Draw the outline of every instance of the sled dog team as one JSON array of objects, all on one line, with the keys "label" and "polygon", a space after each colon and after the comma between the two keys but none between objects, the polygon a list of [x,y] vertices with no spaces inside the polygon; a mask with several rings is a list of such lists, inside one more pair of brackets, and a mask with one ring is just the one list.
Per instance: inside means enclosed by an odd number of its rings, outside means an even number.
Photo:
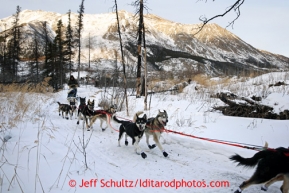
[{"label": "sled dog team", "polygon": [[[148,156],[140,149],[139,143],[144,133],[146,136],[146,142],[150,150],[157,146],[162,152],[164,157],[168,157],[168,153],[163,148],[160,142],[161,133],[163,132],[168,121],[168,116],[166,110],[159,111],[156,117],[147,118],[146,114],[140,117],[143,112],[136,112],[133,118],[133,121],[119,120],[115,115],[117,109],[116,105],[111,105],[109,109],[103,110],[94,110],[94,100],[88,100],[87,105],[85,102],[85,98],[80,98],[80,103],[77,114],[78,118],[77,125],[82,117],[84,119],[83,123],[88,131],[92,128],[92,124],[98,119],[100,120],[101,127],[103,131],[107,128],[102,128],[103,121],[106,121],[106,124],[110,126],[112,133],[113,129],[110,124],[110,119],[113,118],[113,120],[120,124],[119,131],[118,146],[120,146],[120,142],[124,134],[125,136],[125,145],[128,145],[127,135],[132,139],[132,145],[134,145],[136,153],[141,155],[142,159]],[[257,166],[255,172],[248,180],[244,181],[234,193],[241,193],[243,190],[251,185],[258,184],[263,184],[260,190],[267,191],[270,185],[277,181],[284,181],[280,188],[282,193],[289,193],[289,148],[280,147],[275,149],[268,148],[268,144],[265,144],[264,150],[257,152],[252,158],[244,158],[237,154],[230,157],[231,160],[239,164],[236,166],[253,167]],[[59,106],[59,115],[65,113],[68,120],[68,113],[71,112],[70,119],[76,109],[75,104],[71,98],[70,100],[70,104],[62,104],[58,102]],[[149,143],[150,136],[152,136],[155,144],[151,145]]]},{"label": "sled dog team", "polygon": [[[146,114],[140,116],[144,112],[137,112],[134,116],[133,121],[129,121],[119,120],[115,115],[117,109],[117,105],[111,105],[108,109],[100,110],[94,110],[94,100],[89,99],[86,104],[86,98],[80,98],[80,104],[77,111],[77,115],[78,119],[77,124],[79,124],[80,119],[83,119],[83,129],[86,128],[88,132],[92,128],[93,124],[96,120],[100,120],[100,125],[103,132],[109,125],[113,133],[113,128],[110,124],[111,118],[116,122],[121,124],[119,128],[119,136],[118,143],[120,147],[120,141],[125,134],[125,145],[128,145],[127,135],[132,139],[132,145],[134,145],[136,153],[141,155],[143,159],[147,157],[147,156],[141,149],[139,146],[139,143],[144,133],[146,137],[146,142],[150,150],[157,147],[162,151],[164,157],[168,157],[168,154],[161,145],[160,140],[161,133],[165,130],[164,126],[165,127],[168,121],[168,115],[165,110],[159,111],[156,117],[147,118]],[[69,119],[67,114],[70,114],[70,119],[72,119],[73,114],[76,109],[72,107],[72,103],[68,104],[64,104],[57,102],[59,105],[59,116],[61,116],[61,112],[63,118]],[[155,144],[150,145],[149,140],[150,136],[152,136]],[[106,126],[107,127],[103,128],[103,122],[106,122]],[[67,116],[65,118],[63,113]],[[71,101],[71,98],[67,100]],[[74,105],[77,103],[73,103]]]}]

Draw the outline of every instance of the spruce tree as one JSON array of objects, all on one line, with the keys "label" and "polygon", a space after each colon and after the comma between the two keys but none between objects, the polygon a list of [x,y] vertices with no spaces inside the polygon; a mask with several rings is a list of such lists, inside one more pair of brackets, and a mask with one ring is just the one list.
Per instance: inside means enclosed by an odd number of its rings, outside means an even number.
[{"label": "spruce tree", "polygon": [[66,30],[66,38],[64,48],[65,46],[65,60],[67,61],[70,74],[71,76],[72,68],[72,58],[74,54],[73,49],[74,51],[74,44],[73,33],[73,29],[71,25],[71,11],[69,10],[67,14],[68,14],[68,24]]},{"label": "spruce tree", "polygon": [[79,9],[78,13],[79,13],[77,22],[76,31],[77,42],[78,50],[78,80],[80,77],[80,65],[81,49],[81,34],[83,27],[83,21],[84,5],[84,0],[82,0],[82,2],[80,6],[79,5]]},{"label": "spruce tree", "polygon": [[40,49],[40,45],[39,40],[37,36],[37,34],[38,33],[34,32],[34,36],[33,41],[31,46],[32,48],[32,55],[33,61],[29,64],[31,64],[30,71],[31,76],[34,80],[34,75],[36,72],[36,76],[35,80],[38,84],[39,80],[39,65]]},{"label": "spruce tree", "polygon": [[20,56],[20,47],[21,31],[21,27],[19,24],[19,18],[21,10],[21,9],[18,5],[16,9],[16,14],[14,14],[14,18],[12,32],[12,39],[9,41],[12,41],[11,47],[12,67],[12,75],[14,80],[17,81],[18,71],[18,67]]},{"label": "spruce tree", "polygon": [[56,74],[59,79],[59,84],[61,88],[63,84],[65,79],[66,65],[65,61],[64,44],[64,38],[63,25],[62,20],[59,20],[57,24],[57,27],[56,34],[54,42],[56,47]]}]

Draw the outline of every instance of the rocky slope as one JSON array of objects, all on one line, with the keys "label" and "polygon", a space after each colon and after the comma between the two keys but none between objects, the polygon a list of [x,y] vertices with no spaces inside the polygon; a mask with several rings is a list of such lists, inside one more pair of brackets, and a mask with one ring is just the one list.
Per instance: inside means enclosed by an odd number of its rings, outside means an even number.
[{"label": "rocky slope", "polygon": [[[199,70],[212,75],[233,74],[249,73],[253,71],[264,71],[272,69],[280,70],[289,67],[289,58],[257,49],[230,32],[216,24],[208,24],[200,33],[195,34],[199,24],[192,24],[188,25],[173,22],[154,15],[149,14],[145,16],[146,38],[148,62],[150,70],[160,70],[173,71],[177,72],[183,70]],[[82,37],[82,56],[81,60],[84,66],[88,61],[88,40],[91,39],[91,56],[92,66],[98,69],[110,67],[113,68],[116,58],[121,59],[120,54],[119,41],[116,24],[116,13],[107,13],[105,14],[84,14],[84,27]],[[61,14],[50,12],[25,10],[20,13],[20,22],[22,25],[23,43],[22,45],[25,49],[23,56],[31,51],[31,45],[35,30],[39,39],[43,41],[41,22],[47,21],[51,40],[54,39],[57,21],[61,19],[65,27],[68,20],[67,14]],[[125,11],[120,11],[119,13],[123,43],[125,50],[125,55],[128,65],[135,66],[136,60],[136,53],[137,31],[138,22],[134,15]],[[5,29],[8,31],[12,27],[13,17],[11,16],[0,20],[0,35],[4,34]],[[72,13],[71,18],[73,27],[75,26],[78,14]]]}]

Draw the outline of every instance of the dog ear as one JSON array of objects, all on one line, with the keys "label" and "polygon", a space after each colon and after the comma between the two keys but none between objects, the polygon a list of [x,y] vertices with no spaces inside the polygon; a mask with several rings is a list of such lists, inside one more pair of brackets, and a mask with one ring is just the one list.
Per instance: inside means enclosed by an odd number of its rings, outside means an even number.
[{"label": "dog ear", "polygon": [[143,119],[147,120],[147,117],[145,113],[143,116]]}]

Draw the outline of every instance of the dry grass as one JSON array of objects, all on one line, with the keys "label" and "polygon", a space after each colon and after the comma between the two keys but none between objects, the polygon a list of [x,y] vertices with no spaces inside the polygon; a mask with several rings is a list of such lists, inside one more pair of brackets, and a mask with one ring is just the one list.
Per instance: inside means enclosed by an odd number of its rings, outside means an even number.
[{"label": "dry grass", "polygon": [[[3,174],[6,177],[3,179],[5,183],[9,183],[8,192],[12,187],[17,186],[23,192],[21,180],[18,174],[20,167],[23,171],[22,163],[19,162],[19,158],[23,155],[21,143],[21,135],[19,135],[18,141],[14,146],[16,158],[15,156],[12,160],[5,158],[6,142],[4,139],[6,136],[10,136],[10,130],[17,128],[21,134],[26,130],[25,122],[39,122],[38,132],[37,139],[37,143],[36,150],[37,148],[35,183],[35,187],[38,182],[42,188],[42,186],[38,171],[39,165],[39,157],[41,153],[40,142],[41,141],[40,136],[42,136],[42,132],[46,129],[43,123],[45,122],[45,117],[42,116],[43,110],[41,104],[46,104],[47,101],[42,100],[50,100],[48,93],[50,93],[52,90],[48,83],[49,81],[49,77],[42,82],[38,84],[32,84],[28,83],[22,84],[11,84],[7,85],[1,84],[0,87],[0,98],[1,102],[0,109],[0,130],[1,134],[0,138],[3,142],[0,148],[2,154],[0,157],[1,167],[6,168],[5,170],[2,170]],[[13,172],[6,172],[13,167]],[[47,97],[38,96],[43,94]],[[29,157],[28,160],[29,163]]]},{"label": "dry grass", "polygon": [[1,100],[0,111],[1,115],[0,120],[0,130],[2,131],[7,128],[15,128],[19,122],[23,122],[26,115],[32,110],[35,112],[32,112],[36,115],[40,114],[40,110],[35,105],[35,100],[31,99],[31,95],[27,95],[27,93],[39,93],[44,94],[48,93],[52,91],[48,83],[49,79],[47,78],[42,82],[38,84],[28,84],[30,83],[22,84],[18,84],[12,83],[14,84],[5,85],[1,84],[0,87],[1,92],[0,95]]},{"label": "dry grass", "polygon": [[14,92],[31,93],[31,92],[38,93],[44,93],[51,92],[54,90],[49,85],[48,81],[52,78],[48,77],[41,82],[37,84],[27,83],[21,84],[17,83],[7,84],[0,84],[0,91],[5,93],[10,92]]}]

